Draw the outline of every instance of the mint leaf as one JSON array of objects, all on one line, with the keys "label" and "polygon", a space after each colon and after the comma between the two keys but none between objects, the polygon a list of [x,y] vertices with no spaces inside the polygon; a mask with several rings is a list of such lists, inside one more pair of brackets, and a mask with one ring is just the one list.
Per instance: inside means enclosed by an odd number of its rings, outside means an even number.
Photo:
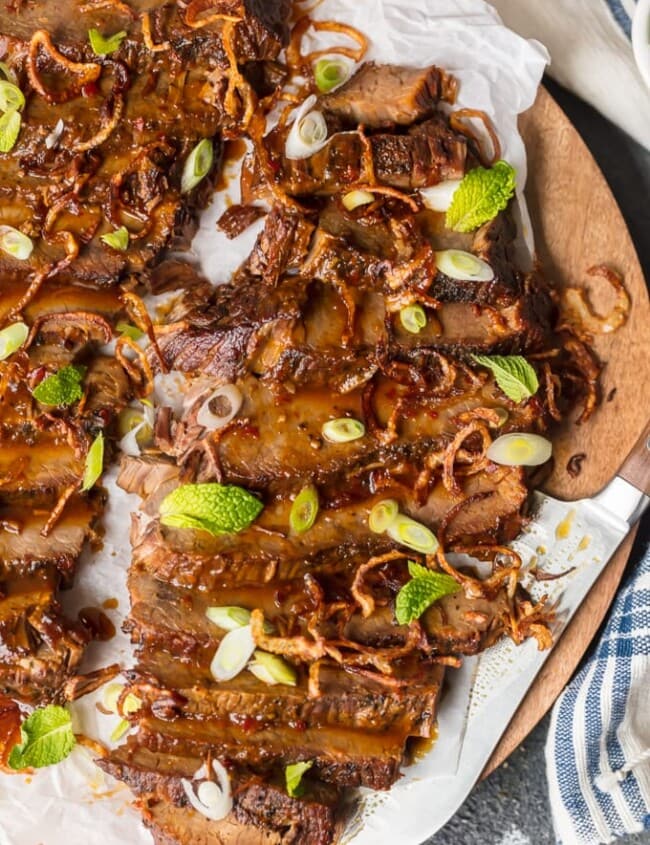
[{"label": "mint leaf", "polygon": [[67,406],[81,399],[83,395],[83,390],[81,384],[86,368],[84,367],[66,366],[56,373],[45,378],[32,392],[33,397],[42,404],[54,406]]},{"label": "mint leaf", "polygon": [[21,726],[22,743],[13,747],[8,762],[11,769],[39,768],[55,764],[66,758],[70,753],[76,742],[69,713],[65,708],[55,705],[49,705],[33,712]]},{"label": "mint leaf", "polygon": [[160,505],[161,524],[173,527],[201,529],[215,535],[240,532],[249,526],[257,517],[264,507],[257,498],[241,487],[214,483],[182,485],[170,493]]},{"label": "mint leaf", "polygon": [[395,616],[400,625],[407,624],[420,617],[433,603],[447,595],[457,592],[460,588],[459,584],[450,576],[443,573],[436,572],[409,560],[408,567],[412,578],[397,594],[395,609]]},{"label": "mint leaf", "polygon": [[499,387],[508,398],[515,402],[521,402],[533,396],[539,388],[539,384],[536,372],[523,356],[496,356],[472,355],[473,359],[480,365],[485,367],[492,372]]},{"label": "mint leaf", "polygon": [[304,788],[301,784],[302,777],[313,765],[313,761],[307,761],[293,764],[287,765],[285,771],[285,778],[287,791],[290,797],[300,797],[304,792]]},{"label": "mint leaf", "polygon": [[516,183],[516,174],[514,168],[505,161],[499,161],[491,168],[478,167],[468,172],[455,192],[446,216],[446,226],[450,229],[465,233],[473,231],[483,224],[493,219],[498,213],[506,208],[515,191]]}]

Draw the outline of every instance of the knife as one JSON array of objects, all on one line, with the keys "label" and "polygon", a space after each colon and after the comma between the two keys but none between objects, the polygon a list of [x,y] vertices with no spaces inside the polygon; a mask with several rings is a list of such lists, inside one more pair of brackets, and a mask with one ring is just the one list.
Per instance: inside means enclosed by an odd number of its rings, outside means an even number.
[{"label": "knife", "polygon": [[[441,828],[460,807],[478,780],[493,751],[524,697],[553,649],[539,651],[534,640],[529,640],[519,647],[505,639],[478,657],[467,659],[456,677],[450,676],[450,692],[458,682],[472,688],[464,722],[464,734],[455,760],[450,752],[450,743],[445,740],[445,725],[458,729],[458,695],[454,704],[447,706],[443,695],[439,716],[440,739],[425,759],[405,771],[405,778],[384,798],[363,809],[360,814],[363,819],[348,842],[358,845],[418,845]],[[525,570],[534,566],[553,575],[563,574],[557,580],[526,584],[532,595],[544,593],[555,607],[555,619],[552,627],[553,639],[556,644],[575,612],[618,548],[650,503],[650,421],[639,440],[612,482],[593,498],[564,502],[538,492],[533,494],[532,519],[523,534],[511,544],[521,556]]]}]

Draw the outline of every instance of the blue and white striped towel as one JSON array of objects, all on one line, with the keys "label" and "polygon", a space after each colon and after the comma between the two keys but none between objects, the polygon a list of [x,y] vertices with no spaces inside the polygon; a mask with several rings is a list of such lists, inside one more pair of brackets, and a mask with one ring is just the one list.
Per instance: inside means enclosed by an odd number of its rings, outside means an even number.
[{"label": "blue and white striped towel", "polygon": [[546,750],[547,770],[552,811],[557,838],[561,845],[598,845],[611,842],[618,837],[650,828],[650,547],[642,562],[636,566],[615,601],[608,622],[595,652],[562,694],[554,706]]},{"label": "blue and white striped towel", "polygon": [[544,43],[551,55],[550,76],[590,104],[650,150],[650,93],[635,62],[630,39],[632,20],[637,0],[490,0],[508,26],[528,38],[535,38]]}]

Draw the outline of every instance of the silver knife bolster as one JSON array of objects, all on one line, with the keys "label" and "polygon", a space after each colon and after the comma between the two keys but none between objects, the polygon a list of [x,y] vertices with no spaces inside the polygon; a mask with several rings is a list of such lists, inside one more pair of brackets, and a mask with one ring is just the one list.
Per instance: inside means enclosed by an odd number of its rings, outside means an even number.
[{"label": "silver knife bolster", "polygon": [[593,504],[597,505],[620,520],[624,521],[631,527],[640,519],[650,503],[650,498],[636,487],[617,475],[602,491],[591,500]]}]

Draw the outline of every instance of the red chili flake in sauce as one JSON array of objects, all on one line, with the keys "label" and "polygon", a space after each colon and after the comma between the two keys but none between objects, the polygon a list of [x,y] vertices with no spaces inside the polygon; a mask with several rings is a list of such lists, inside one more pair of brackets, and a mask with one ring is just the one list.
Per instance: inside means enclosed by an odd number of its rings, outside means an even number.
[{"label": "red chili flake in sauce", "polygon": [[82,95],[87,98],[90,98],[98,95],[99,91],[98,85],[94,82],[89,82],[82,86],[81,91]]}]

